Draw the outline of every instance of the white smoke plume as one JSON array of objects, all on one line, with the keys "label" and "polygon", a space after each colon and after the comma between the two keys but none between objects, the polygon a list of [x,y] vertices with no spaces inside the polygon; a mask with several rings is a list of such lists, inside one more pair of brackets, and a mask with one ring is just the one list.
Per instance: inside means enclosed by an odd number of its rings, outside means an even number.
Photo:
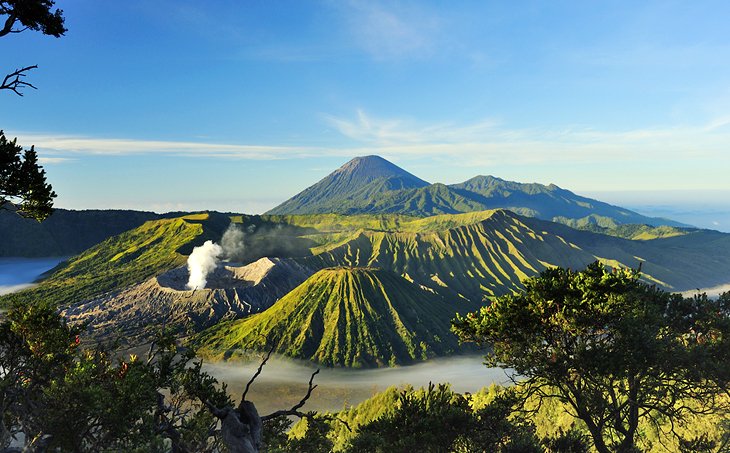
[{"label": "white smoke plume", "polygon": [[195,247],[188,258],[188,262],[189,280],[186,287],[191,290],[206,288],[207,280],[207,275],[217,267],[219,257],[223,252],[223,248],[209,240],[201,246]]},{"label": "white smoke plume", "polygon": [[232,222],[224,233],[221,240],[221,245],[223,249],[223,258],[230,260],[239,261],[243,259],[243,255],[245,247],[244,242],[244,238],[245,234],[240,225]]}]

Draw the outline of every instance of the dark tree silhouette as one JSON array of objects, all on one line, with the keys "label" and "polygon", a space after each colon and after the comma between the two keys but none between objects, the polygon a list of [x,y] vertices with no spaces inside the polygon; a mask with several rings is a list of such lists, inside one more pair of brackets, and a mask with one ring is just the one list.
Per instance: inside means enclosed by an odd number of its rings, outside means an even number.
[{"label": "dark tree silhouette", "polygon": [[[26,30],[38,31],[48,36],[60,37],[67,31],[64,25],[63,11],[59,9],[53,10],[55,0],[0,0],[0,23],[2,27],[0,31],[0,37],[22,32]],[[29,65],[18,69],[6,75],[0,85],[0,90],[10,90],[22,97],[22,88],[36,88],[35,86],[24,80],[28,71],[37,68],[37,65]]]},{"label": "dark tree silhouette", "polygon": [[53,200],[56,196],[51,186],[46,181],[45,172],[38,163],[38,158],[33,146],[27,150],[23,150],[22,146],[17,144],[17,138],[11,141],[7,140],[2,130],[0,130],[0,209],[7,209],[18,208],[21,215],[44,221],[52,212]]}]

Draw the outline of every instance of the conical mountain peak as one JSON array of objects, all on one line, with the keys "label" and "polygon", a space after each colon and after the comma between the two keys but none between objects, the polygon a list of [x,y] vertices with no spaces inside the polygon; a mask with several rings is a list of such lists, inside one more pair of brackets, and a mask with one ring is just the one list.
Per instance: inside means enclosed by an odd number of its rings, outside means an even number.
[{"label": "conical mountain peak", "polygon": [[354,200],[365,203],[383,193],[396,190],[422,188],[430,184],[381,157],[371,155],[354,158],[315,184],[268,212],[268,214],[303,214],[337,212],[347,212],[347,208]]},{"label": "conical mountain peak", "polygon": [[356,183],[367,183],[377,179],[384,179],[397,177],[408,181],[412,186],[417,187],[428,185],[428,183],[415,176],[385,159],[376,155],[363,156],[356,157],[346,163],[330,175],[346,176],[352,179]]}]

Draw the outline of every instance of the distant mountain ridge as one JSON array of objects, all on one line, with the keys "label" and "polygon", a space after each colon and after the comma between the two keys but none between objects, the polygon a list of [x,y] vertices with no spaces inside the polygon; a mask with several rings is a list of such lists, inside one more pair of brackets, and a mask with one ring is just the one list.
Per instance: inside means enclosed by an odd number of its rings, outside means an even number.
[{"label": "distant mountain ridge", "polygon": [[373,214],[394,213],[421,217],[443,214],[452,214],[501,208],[511,210],[522,215],[579,226],[594,224],[603,228],[610,228],[625,224],[645,224],[653,226],[665,225],[679,227],[690,226],[666,219],[647,217],[633,211],[596,200],[581,196],[553,184],[523,183],[508,181],[492,176],[477,176],[459,184],[446,185],[438,183],[430,184],[378,156],[365,156],[355,158],[307,189],[266,213],[275,215],[336,213],[341,214]]}]

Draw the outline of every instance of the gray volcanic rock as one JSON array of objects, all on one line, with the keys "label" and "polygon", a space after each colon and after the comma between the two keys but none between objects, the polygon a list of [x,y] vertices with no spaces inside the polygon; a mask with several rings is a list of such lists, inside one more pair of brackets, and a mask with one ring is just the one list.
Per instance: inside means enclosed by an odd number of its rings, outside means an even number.
[{"label": "gray volcanic rock", "polygon": [[139,345],[151,340],[158,327],[166,326],[183,336],[200,331],[223,320],[236,319],[264,310],[312,275],[313,271],[292,260],[276,258],[263,258],[245,266],[221,266],[210,274],[207,287],[193,291],[186,289],[189,271],[184,267],[177,268],[122,291],[74,304],[62,313],[73,322],[86,322],[92,337],[98,341],[112,341],[117,339],[129,345]]}]

